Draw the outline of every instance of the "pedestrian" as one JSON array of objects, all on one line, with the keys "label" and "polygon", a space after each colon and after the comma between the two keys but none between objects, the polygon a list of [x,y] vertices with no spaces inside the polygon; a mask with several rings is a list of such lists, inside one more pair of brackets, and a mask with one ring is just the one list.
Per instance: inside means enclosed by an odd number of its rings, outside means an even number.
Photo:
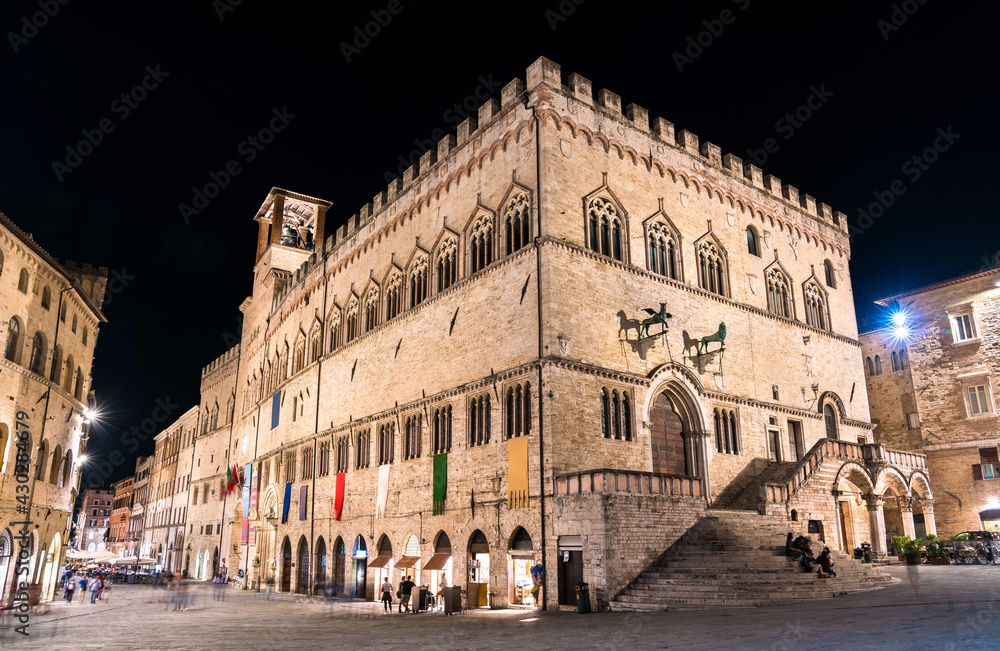
[{"label": "pedestrian", "polygon": [[65,599],[67,603],[72,603],[72,599],[75,587],[76,587],[76,582],[71,575],[66,578],[64,588],[65,586]]},{"label": "pedestrian", "polygon": [[90,603],[93,604],[97,601],[101,587],[101,579],[96,575],[90,579],[88,585],[91,595]]},{"label": "pedestrian", "polygon": [[824,547],[822,552],[816,560],[816,563],[820,566],[819,573],[820,578],[835,577],[837,576],[836,572],[832,569],[834,564],[828,547]]},{"label": "pedestrian", "polygon": [[78,587],[80,591],[80,603],[84,603],[87,591],[88,581],[85,575],[81,575],[81,576],[78,582]]},{"label": "pedestrian", "polygon": [[384,613],[388,615],[391,611],[392,591],[392,586],[387,575],[381,587],[381,598],[384,608]]},{"label": "pedestrian", "polygon": [[411,613],[410,602],[412,591],[415,586],[411,576],[407,576],[405,580],[400,584],[401,600],[402,604],[405,609],[404,613]]},{"label": "pedestrian", "polygon": [[271,600],[273,591],[274,591],[275,581],[273,576],[268,576],[266,583],[265,600],[269,601]]},{"label": "pedestrian", "polygon": [[112,580],[110,576],[104,579],[103,582],[100,597],[104,603],[108,603],[110,599],[112,587]]},{"label": "pedestrian", "polygon": [[532,581],[531,596],[532,594],[533,606],[536,608],[540,608],[539,594],[543,582],[544,572],[543,566],[539,563],[537,563],[529,569]]}]

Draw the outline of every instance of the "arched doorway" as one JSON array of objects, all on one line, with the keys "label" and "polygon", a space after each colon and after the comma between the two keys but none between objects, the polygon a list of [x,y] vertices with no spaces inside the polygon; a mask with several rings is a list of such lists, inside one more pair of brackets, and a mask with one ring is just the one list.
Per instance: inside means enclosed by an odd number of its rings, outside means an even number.
[{"label": "arched doorway", "polygon": [[309,550],[307,542],[303,535],[300,539],[297,557],[299,565],[298,568],[298,576],[296,584],[296,593],[301,594],[309,594],[309,579],[310,573]]},{"label": "arched doorway", "polygon": [[362,599],[366,598],[367,561],[367,549],[363,535],[358,535],[355,541],[352,554],[353,561],[352,580],[352,594],[354,598]]},{"label": "arched doorway", "polygon": [[488,540],[483,532],[477,529],[470,536],[467,550],[469,562],[468,588],[467,592],[470,605],[476,607],[488,605],[487,594],[490,590],[490,560]]},{"label": "arched doorway", "polygon": [[373,584],[379,586],[387,577],[392,583],[392,578],[391,573],[394,566],[393,559],[393,551],[391,542],[388,536],[383,534],[378,540],[377,549],[377,554],[371,560],[368,565],[369,572],[374,569]]},{"label": "arched doorway", "polygon": [[436,595],[442,587],[453,583],[452,567],[452,550],[450,538],[444,531],[440,531],[437,535],[434,542],[434,553],[425,565],[423,569],[430,574],[429,582],[432,594]]},{"label": "arched doorway", "polygon": [[13,546],[13,541],[9,529],[5,529],[0,535],[0,603],[6,603],[6,585],[8,574],[10,571],[10,562]]},{"label": "arched doorway", "polygon": [[331,578],[333,586],[334,595],[339,596],[345,593],[346,548],[343,538],[338,536],[334,544],[334,554],[332,574]]},{"label": "arched doorway", "polygon": [[532,586],[530,574],[530,569],[533,563],[534,553],[532,539],[526,530],[522,527],[518,527],[511,536],[508,548],[508,603],[512,605],[533,605],[530,591]]},{"label": "arched doorway", "polygon": [[287,536],[283,540],[281,556],[280,585],[280,592],[291,592],[291,572],[292,552],[290,542]]},{"label": "arched doorway", "polygon": [[315,571],[315,578],[314,582],[318,589],[324,587],[327,581],[326,575],[327,567],[327,551],[325,542],[322,536],[318,538],[315,548],[316,552]]},{"label": "arched doorway", "polygon": [[675,381],[671,381],[654,397],[649,406],[650,439],[653,472],[674,475],[701,476],[701,436],[694,436],[702,430],[700,412],[686,388],[677,386]]},{"label": "arched doorway", "polygon": [[402,570],[403,574],[411,576],[413,581],[418,585],[422,584],[420,577],[421,563],[419,541],[413,533],[410,533],[405,540],[403,548],[402,556],[396,563],[396,568]]}]

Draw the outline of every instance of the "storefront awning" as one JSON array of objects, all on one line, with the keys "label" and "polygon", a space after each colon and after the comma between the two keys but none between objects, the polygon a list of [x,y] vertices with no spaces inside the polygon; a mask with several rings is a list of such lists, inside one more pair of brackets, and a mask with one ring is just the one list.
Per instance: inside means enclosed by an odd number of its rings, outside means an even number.
[{"label": "storefront awning", "polygon": [[439,554],[435,553],[423,566],[422,570],[442,570],[451,558],[451,554]]},{"label": "storefront awning", "polygon": [[406,569],[411,568],[416,565],[416,563],[420,561],[420,556],[403,556],[395,564],[396,568],[401,569]]},{"label": "storefront awning", "polygon": [[558,549],[562,551],[582,551],[583,547],[583,540],[581,535],[563,535],[558,537]]},{"label": "storefront awning", "polygon": [[533,557],[533,550],[516,550],[512,549],[507,552],[512,558],[529,559]]},{"label": "storefront awning", "polygon": [[1000,520],[1000,508],[994,508],[980,511],[979,516],[982,521],[993,521]]},{"label": "storefront awning", "polygon": [[391,556],[381,555],[374,557],[368,565],[369,568],[381,568],[387,566],[391,560]]}]

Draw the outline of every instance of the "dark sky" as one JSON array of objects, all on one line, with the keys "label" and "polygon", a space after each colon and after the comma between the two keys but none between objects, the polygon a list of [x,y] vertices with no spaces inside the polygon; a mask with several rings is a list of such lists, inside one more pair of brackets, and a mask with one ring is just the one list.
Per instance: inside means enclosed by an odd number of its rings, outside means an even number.
[{"label": "dark sky", "polygon": [[[94,366],[94,384],[105,419],[95,432],[90,451],[102,456],[119,447],[119,433],[150,415],[159,397],[189,407],[198,401],[200,369],[227,349],[238,332],[238,305],[250,290],[256,231],[253,215],[273,185],[332,201],[328,232],[386,186],[385,178],[436,129],[453,129],[458,123],[450,109],[486,83],[504,85],[542,54],[562,65],[564,83],[573,71],[637,104],[745,159],[772,138],[772,153],[759,152],[760,167],[859,222],[859,212],[881,196],[885,205],[854,239],[851,266],[859,315],[875,326],[872,299],[985,266],[1000,246],[1000,226],[986,199],[998,173],[996,28],[999,11],[986,3],[902,2],[779,4],[748,0],[689,3],[627,3],[598,0],[486,3],[374,2],[342,3],[164,2],[9,0],[0,4],[0,209],[56,257],[110,267],[121,289],[108,298]],[[233,159],[241,168],[222,192],[186,224],[178,209]],[[286,111],[288,125],[249,162],[248,138],[267,126],[275,110]],[[388,23],[346,55],[341,44],[356,39],[356,28],[376,31],[372,13]],[[813,95],[813,109],[803,122],[786,120]],[[106,132],[95,147],[79,146],[87,130],[95,141],[103,120]],[[113,481],[133,472],[131,459],[108,476]],[[38,13],[45,4],[59,7],[52,18]],[[153,89],[132,92],[143,80]]]}]

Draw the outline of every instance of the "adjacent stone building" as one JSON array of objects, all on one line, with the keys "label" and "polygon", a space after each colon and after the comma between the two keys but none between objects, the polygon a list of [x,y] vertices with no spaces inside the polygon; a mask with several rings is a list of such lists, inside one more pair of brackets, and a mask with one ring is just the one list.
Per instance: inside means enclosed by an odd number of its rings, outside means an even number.
[{"label": "adjacent stone building", "polygon": [[[107,279],[107,269],[58,261],[4,215],[0,214],[0,371],[0,591],[0,602],[10,602],[19,587],[14,578],[23,533],[30,556],[28,578],[29,592],[47,597],[53,593],[70,531],[73,506],[77,498],[89,420],[91,372],[98,328],[106,320],[100,311]],[[28,473],[18,472],[19,441],[28,456]]]},{"label": "adjacent stone building", "polygon": [[916,532],[932,527],[926,522],[929,514],[940,531],[953,534],[968,530],[1000,529],[1000,429],[995,396],[1000,353],[1000,268],[990,268],[908,291],[879,301],[885,307],[895,301],[902,314],[896,325],[887,320],[887,326],[861,335],[865,360],[867,389],[877,440],[891,447],[925,453],[937,500],[899,503],[903,516],[901,534],[908,526],[907,511],[912,509]]},{"label": "adjacent stone building", "polygon": [[78,548],[82,551],[93,552],[112,551],[109,542],[109,530],[114,492],[111,488],[90,487],[83,492],[80,510],[79,543]]},{"label": "adjacent stone building", "polygon": [[128,549],[129,535],[129,515],[131,511],[133,496],[133,487],[135,480],[135,475],[125,478],[112,485],[113,494],[111,516],[109,523],[109,532],[108,541],[110,550],[123,556]]},{"label": "adjacent stone building", "polygon": [[[274,187],[256,213],[258,237],[251,293],[242,303],[241,343],[202,371],[202,399],[184,418],[197,423],[186,525],[191,548],[183,567],[198,577],[224,572],[251,588],[273,580],[279,590],[306,593],[329,581],[340,595],[371,598],[382,578],[410,575],[433,592],[452,582],[466,587],[472,605],[531,605],[531,566],[544,566],[544,605],[573,604],[575,583],[589,581],[596,601],[609,600],[701,519],[738,510],[767,515],[845,550],[869,539],[884,554],[885,491],[931,495],[923,455],[893,452],[873,440],[853,303],[846,218],[810,196],[633,104],[622,109],[620,97],[572,74],[564,86],[559,66],[541,58],[477,111],[338,229],[326,234],[328,201]],[[240,489],[227,490],[226,473],[237,472]]]}]

